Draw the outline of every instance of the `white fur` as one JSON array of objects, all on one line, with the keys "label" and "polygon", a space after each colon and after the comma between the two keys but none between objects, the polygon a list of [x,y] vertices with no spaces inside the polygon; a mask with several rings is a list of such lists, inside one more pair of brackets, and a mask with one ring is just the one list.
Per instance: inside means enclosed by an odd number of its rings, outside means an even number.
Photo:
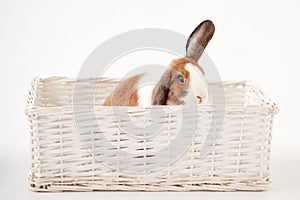
[{"label": "white fur", "polygon": [[161,69],[163,70],[154,70],[153,72],[149,72],[143,75],[139,81],[138,81],[137,85],[138,91],[137,89],[138,101],[138,105],[145,106],[153,105],[152,104],[152,93],[156,84],[157,84],[165,71],[164,70],[166,69]]},{"label": "white fur", "polygon": [[138,89],[137,93],[138,95],[138,105],[140,105],[147,106],[152,105],[152,92],[155,86],[155,84],[151,85],[147,85],[143,86],[142,87]]},{"label": "white fur", "polygon": [[202,98],[202,103],[204,103],[208,101],[208,87],[204,76],[200,70],[195,66],[190,63],[186,64],[185,68],[190,74],[190,83],[188,91],[188,93],[184,98],[184,104],[191,104],[200,103],[200,100],[196,97],[199,96]]}]

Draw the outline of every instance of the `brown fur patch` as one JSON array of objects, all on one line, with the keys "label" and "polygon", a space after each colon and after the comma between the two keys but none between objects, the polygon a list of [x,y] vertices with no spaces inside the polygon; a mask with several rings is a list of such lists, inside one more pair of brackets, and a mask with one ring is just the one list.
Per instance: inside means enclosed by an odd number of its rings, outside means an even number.
[{"label": "brown fur patch", "polygon": [[198,63],[198,62],[191,58],[183,57],[185,58],[182,58],[176,59],[172,61],[171,66],[172,68],[172,65],[182,67],[184,68],[187,63],[189,63],[195,66],[201,71],[203,75],[205,75],[205,71],[203,69]]},{"label": "brown fur patch", "polygon": [[[190,81],[190,77],[189,73],[185,68],[186,64],[191,62],[188,59],[184,58],[180,58],[172,61],[170,65],[170,69],[172,70],[171,81],[168,95],[166,104],[169,105],[179,105],[184,103],[182,100],[184,96],[186,96]],[[178,81],[178,77],[177,77],[180,73],[185,79],[185,84],[180,84]]]},{"label": "brown fur patch", "polygon": [[136,85],[138,81],[142,76],[142,74],[139,74],[124,80],[118,84],[112,92],[105,100],[103,104],[105,106],[137,106],[138,104],[138,97],[136,87]]}]

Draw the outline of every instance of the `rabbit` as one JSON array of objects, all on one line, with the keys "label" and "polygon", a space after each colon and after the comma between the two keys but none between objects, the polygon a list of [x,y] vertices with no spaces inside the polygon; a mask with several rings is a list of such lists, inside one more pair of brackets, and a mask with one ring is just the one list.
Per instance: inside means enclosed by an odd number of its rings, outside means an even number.
[{"label": "rabbit", "polygon": [[161,105],[180,105],[187,104],[204,103],[208,101],[209,95],[208,87],[204,77],[206,72],[199,66],[198,62],[206,46],[213,36],[215,29],[213,22],[209,20],[205,20],[196,27],[189,37],[186,46],[186,53],[185,57],[176,59],[172,61],[167,69],[162,71],[157,80],[149,79],[154,82],[152,85],[140,86],[152,74],[138,74],[128,78],[120,82],[104,101],[103,106],[138,106]]}]

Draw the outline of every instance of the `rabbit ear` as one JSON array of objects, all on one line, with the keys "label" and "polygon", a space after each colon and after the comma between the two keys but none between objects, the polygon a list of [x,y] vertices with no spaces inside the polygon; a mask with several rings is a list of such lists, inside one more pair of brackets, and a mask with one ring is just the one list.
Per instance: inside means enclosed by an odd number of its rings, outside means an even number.
[{"label": "rabbit ear", "polygon": [[169,89],[171,82],[171,71],[169,70],[167,70],[163,75],[159,82],[156,85],[153,91],[152,102],[153,105],[165,105],[167,104],[167,100],[169,91]]},{"label": "rabbit ear", "polygon": [[186,57],[191,58],[198,62],[206,46],[213,36],[215,29],[215,27],[212,21],[208,20],[206,20],[199,24],[195,30],[193,31],[188,40],[186,46]]}]

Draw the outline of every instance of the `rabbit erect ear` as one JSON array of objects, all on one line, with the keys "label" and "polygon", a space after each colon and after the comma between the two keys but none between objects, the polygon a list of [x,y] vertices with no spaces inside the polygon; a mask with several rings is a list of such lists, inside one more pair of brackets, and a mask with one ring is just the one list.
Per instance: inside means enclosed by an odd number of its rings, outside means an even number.
[{"label": "rabbit erect ear", "polygon": [[208,20],[204,21],[200,24],[197,27],[192,33],[189,38],[186,45],[186,57],[191,58],[198,62],[206,46],[213,36],[215,29],[215,27],[212,21]]},{"label": "rabbit erect ear", "polygon": [[163,75],[159,82],[156,85],[153,91],[152,102],[153,105],[166,105],[167,103],[167,101],[171,79],[171,70],[167,70]]}]

